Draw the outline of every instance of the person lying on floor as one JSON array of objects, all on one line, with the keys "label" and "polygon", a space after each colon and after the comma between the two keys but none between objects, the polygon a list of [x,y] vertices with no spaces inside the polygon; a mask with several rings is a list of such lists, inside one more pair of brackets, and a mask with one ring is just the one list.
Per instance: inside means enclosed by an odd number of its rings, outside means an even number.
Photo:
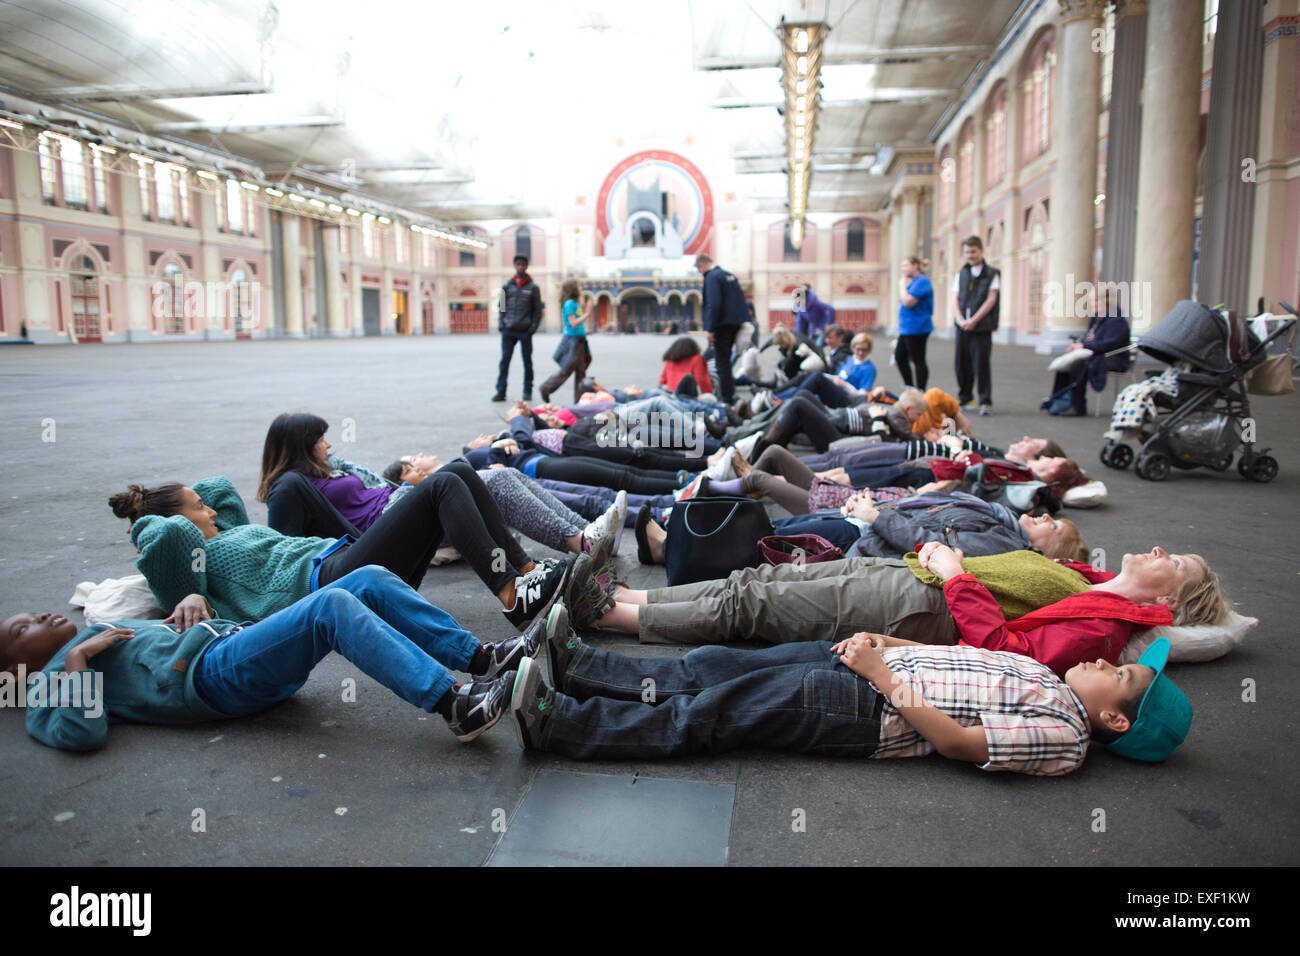
[{"label": "person lying on floor", "polygon": [[839,640],[863,629],[930,644],[965,643],[994,650],[1014,650],[1034,658],[1061,674],[1077,663],[1101,657],[1116,663],[1133,631],[1160,625],[1216,624],[1224,619],[1231,607],[1210,567],[1198,554],[1171,554],[1158,546],[1146,554],[1125,554],[1119,575],[1074,562],[1058,562],[1028,550],[969,559],[943,544],[931,542],[903,558],[852,558],[800,566],[789,564],[740,569],[724,579],[645,591],[615,588],[605,593],[610,610],[597,618],[571,612],[578,628],[598,627],[637,635],[645,643],[704,644],[749,639],[779,643],[813,640]]},{"label": "person lying on floor", "polygon": [[874,633],[859,632],[839,642],[790,643],[755,651],[720,647],[698,648],[679,658],[636,659],[596,650],[577,638],[556,606],[548,620],[547,652],[553,688],[543,680],[538,660],[525,660],[517,671],[510,706],[517,738],[524,749],[551,752],[575,759],[655,759],[701,752],[718,753],[748,746],[837,757],[898,758],[938,754],[988,770],[1059,776],[1079,768],[1094,741],[1123,757],[1153,763],[1167,759],[1185,739],[1194,716],[1189,700],[1165,674],[1169,640],[1155,640],[1137,663],[1117,668],[1105,659],[1076,664],[1061,676],[1022,655],[971,647],[929,647]]},{"label": "person lying on floor", "polygon": [[[1030,549],[1051,558],[1085,562],[1089,554],[1076,525],[1067,519],[1058,519],[1046,514],[1038,516],[1020,515],[998,502],[987,502],[970,494],[927,492],[878,501],[868,489],[852,495],[840,510],[817,512],[773,520],[773,533],[778,536],[817,535],[852,557],[901,557],[929,541],[940,541],[973,557]],[[639,553],[643,564],[663,564],[668,532],[656,523],[648,507],[644,518],[635,524]],[[760,563],[756,552],[749,566]]]},{"label": "person lying on floor", "polygon": [[[273,421],[265,439],[258,498],[268,505],[267,525],[286,535],[314,537],[339,536],[346,533],[358,538],[418,485],[443,467],[437,457],[421,454],[407,457],[412,464],[404,469],[397,461],[380,475],[330,454],[331,445],[324,437],[328,427],[324,419],[308,414],[282,414]],[[529,482],[528,477],[510,468],[475,473],[497,505],[506,524],[548,547],[572,553],[591,552],[607,534],[621,535],[626,507],[615,509],[588,522]],[[464,462],[450,470],[464,477]]]},{"label": "person lying on floor", "polygon": [[[0,666],[21,678],[43,672],[42,686],[52,689],[36,701],[28,689],[26,723],[29,734],[47,746],[74,751],[92,751],[105,745],[109,723],[184,724],[256,714],[295,694],[324,656],[335,651],[410,704],[443,716],[458,740],[470,742],[496,723],[504,712],[516,667],[539,650],[546,638],[544,614],[523,634],[502,642],[485,644],[387,569],[366,565],[255,624],[219,619],[202,594],[188,595],[165,620],[104,622],[81,630],[59,614],[17,613],[0,624]],[[469,673],[474,679],[462,684],[447,669]],[[88,692],[54,694],[71,683]]]},{"label": "person lying on floor", "polygon": [[224,620],[260,620],[364,565],[378,564],[397,574],[411,587],[418,588],[441,541],[452,544],[501,603],[506,619],[523,631],[564,585],[572,557],[551,564],[532,561],[508,531],[493,500],[471,467],[455,464],[441,470],[395,505],[355,541],[348,534],[338,538],[285,535],[267,526],[250,524],[244,505],[232,483],[221,477],[202,479],[190,487],[174,482],[150,488],[134,485],[108,499],[115,516],[130,521],[129,538],[140,554],[136,567],[145,578],[160,608],[176,607],[187,595],[202,594]]}]

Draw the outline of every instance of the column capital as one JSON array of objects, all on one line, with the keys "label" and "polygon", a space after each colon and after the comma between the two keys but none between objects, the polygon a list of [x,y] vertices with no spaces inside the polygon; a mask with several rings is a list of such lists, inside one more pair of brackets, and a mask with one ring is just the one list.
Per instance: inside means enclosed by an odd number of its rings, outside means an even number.
[{"label": "column capital", "polygon": [[1108,0],[1057,0],[1059,8],[1058,17],[1059,21],[1064,24],[1079,20],[1091,19],[1098,20],[1103,19]]},{"label": "column capital", "polygon": [[1146,16],[1148,12],[1148,0],[1113,0],[1115,16],[1117,21],[1127,16]]}]

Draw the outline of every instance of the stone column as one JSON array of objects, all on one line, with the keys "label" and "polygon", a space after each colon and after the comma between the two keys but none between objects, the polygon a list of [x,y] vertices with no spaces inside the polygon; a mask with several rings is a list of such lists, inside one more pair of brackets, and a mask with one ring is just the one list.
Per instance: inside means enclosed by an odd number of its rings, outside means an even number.
[{"label": "stone column", "polygon": [[339,226],[325,226],[323,230],[324,266],[326,286],[326,326],[328,335],[337,337],[345,334],[344,325],[342,279],[340,269]]},{"label": "stone column", "polygon": [[1150,0],[1145,55],[1143,100],[1154,108],[1143,109],[1136,227],[1137,237],[1133,280],[1139,285],[1131,323],[1136,332],[1148,328],[1164,316],[1177,301],[1190,297],[1190,285],[1199,138],[1199,111],[1202,65],[1201,6],[1178,0]]},{"label": "stone column", "polygon": [[286,337],[299,338],[304,337],[302,284],[300,248],[301,244],[301,219],[295,215],[285,212],[282,218],[282,253],[285,289],[285,305],[284,332]]},{"label": "stone column", "polygon": [[1088,317],[1075,315],[1075,283],[1093,281],[1096,193],[1101,54],[1094,49],[1094,30],[1101,26],[1102,0],[1059,0],[1062,12],[1058,37],[1059,86],[1053,104],[1055,169],[1052,176],[1051,199],[1051,247],[1049,253],[1050,280],[1061,294],[1044,293],[1044,347],[1066,341],[1069,332],[1086,326]]},{"label": "stone column", "polygon": [[1117,6],[1114,39],[1107,153],[1105,214],[1101,278],[1107,282],[1127,282],[1133,273],[1141,126],[1141,95],[1147,19],[1146,0],[1125,0]]},{"label": "stone column", "polygon": [[1262,0],[1240,0],[1222,5],[1218,15],[1214,47],[1211,95],[1206,144],[1201,253],[1198,274],[1198,300],[1209,305],[1221,303],[1243,315],[1254,311],[1254,300],[1247,286],[1255,185],[1243,178],[1243,160],[1254,161],[1258,155],[1260,94],[1263,51],[1261,31]]},{"label": "stone column", "polygon": [[1291,29],[1282,9],[1269,13],[1270,19],[1264,26],[1259,143],[1254,165],[1243,169],[1254,182],[1254,219],[1249,287],[1251,297],[1263,295],[1270,310],[1276,310],[1279,299],[1300,307],[1296,276],[1300,276],[1300,243],[1295,242],[1296,223],[1300,221],[1300,194],[1294,178],[1288,178],[1296,156],[1300,121],[1294,107],[1300,96],[1300,36]]}]

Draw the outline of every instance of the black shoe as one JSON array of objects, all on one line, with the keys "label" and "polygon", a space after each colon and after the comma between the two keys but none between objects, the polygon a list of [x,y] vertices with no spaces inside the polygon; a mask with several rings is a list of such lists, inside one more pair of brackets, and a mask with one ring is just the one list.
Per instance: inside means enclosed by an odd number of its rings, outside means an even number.
[{"label": "black shoe", "polygon": [[584,554],[578,556],[566,583],[564,601],[568,616],[576,628],[592,628],[612,608],[614,603],[602,587],[597,576],[598,571],[589,555]]},{"label": "black shoe", "polygon": [[515,678],[515,671],[509,671],[492,680],[462,684],[457,691],[452,706],[452,716],[448,720],[449,727],[461,742],[470,742],[495,724],[504,715]]},{"label": "black shoe", "polygon": [[505,393],[498,392],[493,395],[491,402],[505,402],[507,399]]},{"label": "black shoe", "polygon": [[525,661],[515,676],[510,703],[517,740],[523,750],[539,749],[543,730],[555,706],[555,693],[544,681],[540,668],[534,660]]},{"label": "black shoe", "polygon": [[568,668],[574,656],[584,646],[570,625],[566,609],[561,605],[556,605],[548,616],[546,627],[546,647],[551,683],[558,691],[563,689]]},{"label": "black shoe", "polygon": [[710,437],[720,440],[726,435],[727,424],[707,418],[704,421],[706,431]]},{"label": "black shoe", "polygon": [[647,527],[652,515],[651,505],[647,502],[641,507],[636,518],[634,532],[637,543],[639,563],[643,565],[651,565],[655,564],[650,547],[647,531]]},{"label": "black shoe", "polygon": [[[490,680],[502,673],[517,669],[523,659],[535,657],[548,637],[547,626],[547,618],[539,617],[523,634],[504,641],[482,645],[482,650],[489,655],[489,668],[479,680]],[[552,612],[556,609],[553,605]]]},{"label": "black shoe", "polygon": [[516,578],[516,599],[514,607],[502,612],[506,618],[522,632],[546,614],[561,593],[573,560],[569,558],[554,566],[544,565],[523,576]]},{"label": "black shoe", "polygon": [[549,403],[551,394],[551,393],[544,385],[539,387],[538,391],[543,404]]},{"label": "black shoe", "polygon": [[531,388],[526,388],[523,393],[522,399],[527,402],[531,402],[533,398]]}]

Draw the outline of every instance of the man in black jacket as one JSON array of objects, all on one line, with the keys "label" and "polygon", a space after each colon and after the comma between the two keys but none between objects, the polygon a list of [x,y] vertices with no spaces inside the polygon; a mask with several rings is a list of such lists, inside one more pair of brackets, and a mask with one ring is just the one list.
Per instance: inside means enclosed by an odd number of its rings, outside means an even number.
[{"label": "man in black jacket", "polygon": [[497,386],[492,401],[505,401],[509,369],[516,344],[520,345],[524,374],[523,398],[532,400],[533,375],[532,354],[532,336],[540,326],[544,307],[539,289],[527,272],[529,261],[524,255],[517,255],[513,261],[516,274],[502,286],[499,303],[499,330],[501,334],[501,356]]},{"label": "man in black jacket", "polygon": [[715,264],[710,256],[701,253],[696,259],[696,267],[703,276],[702,324],[714,348],[718,378],[718,399],[727,405],[734,401],[734,388],[732,374],[732,350],[737,332],[749,317],[743,292],[736,277]]},{"label": "man in black jacket", "polygon": [[1000,272],[984,261],[982,242],[978,236],[973,235],[964,240],[962,248],[966,263],[954,278],[952,291],[955,326],[955,369],[958,388],[957,402],[964,409],[973,407],[973,387],[977,380],[981,415],[989,415],[991,410],[991,356],[992,334],[999,326]]}]

